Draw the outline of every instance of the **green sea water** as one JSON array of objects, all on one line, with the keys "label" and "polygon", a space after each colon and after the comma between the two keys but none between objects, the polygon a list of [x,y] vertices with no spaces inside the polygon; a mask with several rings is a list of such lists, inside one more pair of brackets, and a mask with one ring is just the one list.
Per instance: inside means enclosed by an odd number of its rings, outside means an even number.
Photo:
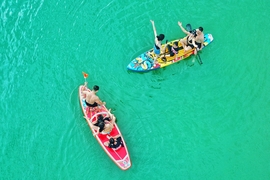
[{"label": "green sea water", "polygon": [[[270,28],[269,19],[270,13],[268,0],[224,1],[169,0],[163,1],[76,0],[68,1],[51,0],[1,0],[0,5],[1,16],[0,31],[0,56],[1,60],[0,73],[1,100],[0,109],[0,139],[1,143],[0,158],[0,180],[37,179],[69,179],[73,180],[96,179],[104,180],[113,179],[201,180],[270,180],[270,102],[269,39],[267,35]],[[214,41],[201,52],[202,65],[198,64],[194,56],[171,66],[147,73],[136,73],[127,71],[126,66],[136,56],[153,47],[154,38],[150,19],[155,21],[157,32],[165,34],[167,40],[171,40],[185,36],[176,22],[190,23],[193,27],[204,26],[204,32],[213,34]],[[93,137],[80,108],[78,97],[78,88],[84,81],[82,70],[90,75],[87,80],[90,87],[96,84],[100,86],[99,96],[114,113],[129,150],[132,166],[128,171],[122,171],[112,162]]]}]

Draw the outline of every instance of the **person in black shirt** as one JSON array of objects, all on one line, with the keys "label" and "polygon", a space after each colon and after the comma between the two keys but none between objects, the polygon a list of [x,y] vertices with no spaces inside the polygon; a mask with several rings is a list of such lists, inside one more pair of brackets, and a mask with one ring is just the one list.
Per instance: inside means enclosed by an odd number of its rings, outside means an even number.
[{"label": "person in black shirt", "polygon": [[104,145],[115,150],[119,149],[119,148],[124,146],[122,140],[121,136],[120,135],[116,135],[116,136],[109,138],[109,141],[104,142]]}]

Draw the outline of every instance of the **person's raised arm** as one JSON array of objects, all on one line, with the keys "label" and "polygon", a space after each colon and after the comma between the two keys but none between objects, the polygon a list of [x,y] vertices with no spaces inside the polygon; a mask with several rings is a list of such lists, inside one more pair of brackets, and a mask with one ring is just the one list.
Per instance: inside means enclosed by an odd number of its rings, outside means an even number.
[{"label": "person's raised arm", "polygon": [[155,39],[157,36],[157,34],[154,22],[155,21],[151,20],[149,21],[152,23]]},{"label": "person's raised arm", "polygon": [[185,34],[189,35],[189,32],[184,29],[186,28],[183,28],[182,24],[179,20],[178,23],[178,24],[180,28]]}]

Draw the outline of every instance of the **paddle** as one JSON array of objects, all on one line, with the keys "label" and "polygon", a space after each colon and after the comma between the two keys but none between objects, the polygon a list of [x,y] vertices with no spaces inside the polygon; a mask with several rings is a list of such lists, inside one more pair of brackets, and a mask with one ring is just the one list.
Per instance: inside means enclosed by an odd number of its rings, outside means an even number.
[{"label": "paddle", "polygon": [[[187,24],[186,26],[186,30],[190,32],[191,34],[193,32],[191,24]],[[197,53],[197,57],[199,58],[197,58],[200,65],[203,64],[203,63],[200,56],[198,50]]]},{"label": "paddle", "polygon": [[186,30],[190,32],[191,33],[192,32],[192,28],[191,24],[187,24],[186,26]]},{"label": "paddle", "polygon": [[86,79],[88,76],[88,74],[84,72],[81,73],[83,74],[85,81],[85,86],[86,84]]},{"label": "paddle", "polygon": [[203,63],[199,54],[199,52],[197,52],[197,55],[199,60],[198,60],[200,65],[203,64]]}]

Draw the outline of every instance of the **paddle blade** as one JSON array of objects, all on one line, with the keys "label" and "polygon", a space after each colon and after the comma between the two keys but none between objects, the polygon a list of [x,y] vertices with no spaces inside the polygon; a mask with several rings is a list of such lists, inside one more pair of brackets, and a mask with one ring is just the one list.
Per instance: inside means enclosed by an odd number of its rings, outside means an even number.
[{"label": "paddle blade", "polygon": [[202,65],[203,63],[199,54],[199,53],[198,51],[197,55],[199,59],[199,64]]},{"label": "paddle blade", "polygon": [[86,78],[88,77],[88,74],[84,72],[82,72],[82,73],[85,79]]},{"label": "paddle blade", "polygon": [[192,31],[192,27],[191,24],[187,24],[186,26],[186,30],[190,32]]}]

